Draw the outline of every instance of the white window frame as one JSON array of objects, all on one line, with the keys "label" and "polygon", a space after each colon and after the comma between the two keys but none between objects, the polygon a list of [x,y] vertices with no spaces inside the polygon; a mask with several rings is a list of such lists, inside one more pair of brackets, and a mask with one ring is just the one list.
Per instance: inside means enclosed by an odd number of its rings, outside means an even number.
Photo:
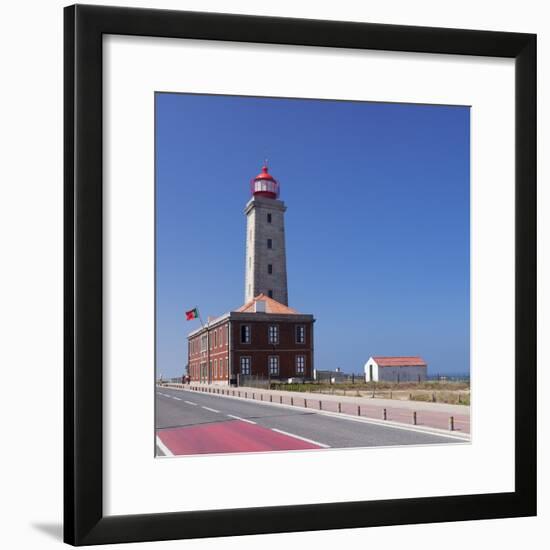
[{"label": "white window frame", "polygon": [[[251,357],[249,356],[241,356],[239,360],[239,371],[241,375],[251,375]],[[247,364],[246,368],[249,372],[243,372],[243,362]]]},{"label": "white window frame", "polygon": [[[249,324],[241,324],[239,328],[240,339],[240,343],[243,344],[247,344],[247,345],[251,344],[251,325]],[[248,336],[248,340],[247,341],[243,341],[242,334],[243,327],[248,327],[248,331],[247,332]]]},{"label": "white window frame", "polygon": [[[279,356],[277,355],[271,355],[269,356],[268,357],[268,370],[269,376],[279,376],[280,374],[280,363]],[[276,365],[276,369],[272,370],[272,366]]]},{"label": "white window frame", "polygon": [[305,374],[305,367],[306,359],[305,355],[297,355],[295,358],[295,362],[296,374],[301,375]]},{"label": "white window frame", "polygon": [[[279,332],[279,326],[276,324],[270,324],[268,327],[268,343],[271,344],[279,344],[280,335]],[[276,338],[272,339],[272,331],[275,337]]]}]

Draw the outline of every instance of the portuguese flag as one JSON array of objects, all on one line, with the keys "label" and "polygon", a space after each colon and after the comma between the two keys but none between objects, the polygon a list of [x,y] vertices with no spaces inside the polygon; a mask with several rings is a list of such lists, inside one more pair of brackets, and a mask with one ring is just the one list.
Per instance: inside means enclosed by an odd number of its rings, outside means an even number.
[{"label": "portuguese flag", "polygon": [[195,319],[199,317],[198,309],[196,308],[193,309],[185,312],[186,316],[186,320],[191,320]]}]

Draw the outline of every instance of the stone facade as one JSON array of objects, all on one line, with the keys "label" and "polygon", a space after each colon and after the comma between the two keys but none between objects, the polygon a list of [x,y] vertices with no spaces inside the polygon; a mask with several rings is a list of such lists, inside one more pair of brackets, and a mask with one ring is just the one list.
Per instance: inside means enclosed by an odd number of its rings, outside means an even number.
[{"label": "stone facade", "polygon": [[284,215],[286,208],[284,202],[276,199],[254,196],[247,203],[245,210],[247,220],[246,239],[245,278],[245,303],[262,293],[283,304],[288,305],[288,299]]}]

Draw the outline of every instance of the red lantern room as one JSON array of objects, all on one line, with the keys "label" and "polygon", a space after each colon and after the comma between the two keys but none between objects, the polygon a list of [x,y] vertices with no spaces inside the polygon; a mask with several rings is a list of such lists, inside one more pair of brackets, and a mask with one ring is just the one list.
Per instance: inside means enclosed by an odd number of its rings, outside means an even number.
[{"label": "red lantern room", "polygon": [[279,196],[279,183],[273,176],[268,173],[267,162],[262,168],[262,172],[251,180],[251,194],[255,196],[260,196],[275,199]]}]

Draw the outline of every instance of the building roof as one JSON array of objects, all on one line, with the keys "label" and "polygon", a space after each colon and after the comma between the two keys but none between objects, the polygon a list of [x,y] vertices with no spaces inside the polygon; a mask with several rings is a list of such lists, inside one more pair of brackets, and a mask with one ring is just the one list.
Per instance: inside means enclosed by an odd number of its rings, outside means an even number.
[{"label": "building roof", "polygon": [[427,366],[427,363],[419,356],[373,356],[373,360],[380,366],[404,366],[402,367],[411,366]]},{"label": "building roof", "polygon": [[278,314],[288,314],[297,315],[300,313],[294,309],[287,306],[262,293],[257,296],[239,308],[235,310],[236,312],[249,313],[255,313],[255,304],[257,301],[261,301],[265,302],[265,313]]}]

